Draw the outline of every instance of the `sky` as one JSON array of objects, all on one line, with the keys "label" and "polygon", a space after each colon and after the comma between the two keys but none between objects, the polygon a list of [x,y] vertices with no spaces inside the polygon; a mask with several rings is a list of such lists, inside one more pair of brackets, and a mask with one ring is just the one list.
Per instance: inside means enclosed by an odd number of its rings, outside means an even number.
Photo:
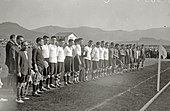
[{"label": "sky", "polygon": [[17,23],[22,26],[29,29],[39,28],[39,27],[52,25],[53,26],[72,27],[87,26],[96,28],[100,28],[104,30],[128,30],[126,31],[154,28],[168,26],[166,27],[170,27],[170,0],[104,0],[49,0],[0,0],[0,23],[5,22],[13,22]]}]

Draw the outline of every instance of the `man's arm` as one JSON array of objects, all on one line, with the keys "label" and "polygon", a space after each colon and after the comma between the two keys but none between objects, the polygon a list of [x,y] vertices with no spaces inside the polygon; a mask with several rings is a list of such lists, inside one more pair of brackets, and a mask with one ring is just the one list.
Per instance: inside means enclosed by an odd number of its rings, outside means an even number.
[{"label": "man's arm", "polygon": [[92,49],[91,56],[92,60],[94,57],[95,53],[95,49]]},{"label": "man's arm", "polygon": [[19,53],[15,56],[17,56],[16,59],[16,70],[17,76],[21,77],[21,69],[20,65],[21,59],[20,53]]},{"label": "man's arm", "polygon": [[32,52],[32,65],[33,63],[34,70],[38,72],[37,61],[36,62],[37,55],[37,51],[38,51],[35,47]]}]

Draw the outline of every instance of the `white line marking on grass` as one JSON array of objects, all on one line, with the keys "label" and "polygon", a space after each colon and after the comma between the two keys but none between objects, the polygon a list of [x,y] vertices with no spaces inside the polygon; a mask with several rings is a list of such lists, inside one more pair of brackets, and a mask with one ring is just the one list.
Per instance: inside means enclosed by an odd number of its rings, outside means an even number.
[{"label": "white line marking on grass", "polygon": [[[115,98],[120,96],[126,93],[126,92],[130,92],[133,88],[134,89],[147,81],[157,76],[157,74],[156,74],[152,76],[143,81],[136,85],[130,88],[129,88],[126,90],[120,93],[115,95],[110,98],[106,99],[102,102],[98,104],[86,109],[85,111],[91,111],[102,106],[108,104],[106,103],[114,99]],[[160,72],[162,73],[170,69],[170,67],[169,67],[164,70]]]}]

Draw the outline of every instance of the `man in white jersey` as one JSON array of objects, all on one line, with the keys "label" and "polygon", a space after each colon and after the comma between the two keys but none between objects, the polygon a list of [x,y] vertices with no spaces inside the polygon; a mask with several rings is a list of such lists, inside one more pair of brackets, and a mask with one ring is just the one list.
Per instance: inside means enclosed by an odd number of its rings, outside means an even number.
[{"label": "man in white jersey", "polygon": [[[64,63],[65,59],[64,48],[63,49],[65,42],[65,40],[64,39],[60,39],[59,41],[58,52],[57,60],[58,64],[57,63],[58,68],[57,69],[57,73],[56,86],[61,87],[60,79],[62,78],[60,78],[61,76],[64,72]],[[67,85],[66,83],[65,85]]]},{"label": "man in white jersey", "polygon": [[129,51],[130,63],[130,71],[132,71],[133,65],[133,60],[134,62],[133,57],[132,44],[129,44]]},{"label": "man in white jersey", "polygon": [[115,47],[114,49],[114,44],[115,43],[111,42],[109,48],[109,74],[111,75],[114,71],[115,64],[114,59],[115,61],[114,57],[114,53]]},{"label": "man in white jersey", "polygon": [[132,49],[133,61],[133,66],[132,70],[136,70],[137,69],[137,65],[136,52],[136,46],[137,45],[133,44]]},{"label": "man in white jersey", "polygon": [[104,76],[104,48],[105,42],[103,41],[101,41],[101,46],[99,48],[99,66],[100,74],[99,72],[100,76],[99,74],[100,77]]},{"label": "man in white jersey", "polygon": [[81,54],[80,58],[81,62],[80,69],[79,79],[82,83],[85,79],[85,66],[83,54],[84,52],[84,48],[85,46],[83,44],[83,38],[78,38],[80,47],[81,47]]},{"label": "man in white jersey", "polygon": [[100,42],[97,42],[96,45],[92,50],[91,58],[92,60],[92,70],[93,68],[92,76],[92,80],[94,80],[96,78],[97,74],[99,71],[99,55],[100,51],[99,53]]},{"label": "man in white jersey", "polygon": [[125,66],[125,55],[126,57],[125,45],[123,44],[121,44],[120,54],[121,66],[122,70],[124,70]]},{"label": "man in white jersey", "polygon": [[125,52],[126,50],[125,62],[126,66],[124,67],[126,67],[126,71],[130,71],[130,49],[129,44],[126,45],[126,49]]},{"label": "man in white jersey", "polygon": [[137,66],[136,67],[138,71],[140,65],[141,59],[141,53],[140,46],[137,46],[136,53],[136,58]]},{"label": "man in white jersey", "polygon": [[56,87],[53,83],[54,74],[55,76],[57,73],[57,61],[58,51],[58,47],[56,45],[57,39],[56,41],[56,36],[52,36],[51,39],[51,44],[49,46],[49,70],[50,76],[49,80],[47,84],[47,88],[56,88]]},{"label": "man in white jersey", "polygon": [[108,68],[109,64],[109,60],[108,62],[109,58],[109,48],[108,50],[109,46],[109,43],[107,42],[105,43],[104,52],[104,73],[107,77],[108,73],[108,71],[107,73],[109,66]]},{"label": "man in white jersey", "polygon": [[146,57],[144,44],[142,44],[141,47],[141,69],[143,69],[144,65],[145,57]]},{"label": "man in white jersey", "polygon": [[82,63],[80,58],[81,54],[81,47],[79,43],[79,39],[75,39],[75,47],[74,51],[75,55],[74,60],[74,70],[76,74],[75,73],[75,78],[74,82],[76,83],[79,82],[80,67]]},{"label": "man in white jersey", "polygon": [[86,70],[85,74],[85,78],[83,79],[88,80],[89,72],[89,71],[91,68],[91,57],[92,47],[93,41],[91,40],[90,39],[87,46],[85,46],[84,51],[84,55],[83,53],[85,64],[85,72]]},{"label": "man in white jersey", "polygon": [[64,61],[65,65],[65,69],[64,80],[65,85],[70,84],[71,84],[70,77],[72,72],[74,71],[73,66],[73,46],[74,42],[73,39],[69,39],[68,42],[69,43],[68,46],[67,45],[64,49],[65,56],[66,58],[65,59],[65,63]]},{"label": "man in white jersey", "polygon": [[[46,88],[49,89],[50,89],[48,86],[48,82],[50,77],[49,74],[49,42],[50,38],[49,37],[45,35],[44,37],[43,35],[44,45],[42,47],[42,54],[44,58],[44,62],[45,66],[43,73],[44,78],[46,81]],[[46,90],[45,87],[44,90]]]}]

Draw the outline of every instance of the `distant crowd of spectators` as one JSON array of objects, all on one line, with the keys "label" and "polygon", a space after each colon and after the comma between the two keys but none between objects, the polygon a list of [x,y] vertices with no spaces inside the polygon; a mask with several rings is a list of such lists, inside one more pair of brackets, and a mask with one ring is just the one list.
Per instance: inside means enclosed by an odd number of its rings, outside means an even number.
[{"label": "distant crowd of spectators", "polygon": [[159,51],[157,49],[153,48],[148,48],[145,50],[146,58],[158,58],[159,56]]},{"label": "distant crowd of spectators", "polygon": [[[157,48],[146,48],[145,52],[146,56],[146,58],[159,58],[159,52]],[[167,58],[165,59],[170,59],[170,51],[167,50]]]}]

